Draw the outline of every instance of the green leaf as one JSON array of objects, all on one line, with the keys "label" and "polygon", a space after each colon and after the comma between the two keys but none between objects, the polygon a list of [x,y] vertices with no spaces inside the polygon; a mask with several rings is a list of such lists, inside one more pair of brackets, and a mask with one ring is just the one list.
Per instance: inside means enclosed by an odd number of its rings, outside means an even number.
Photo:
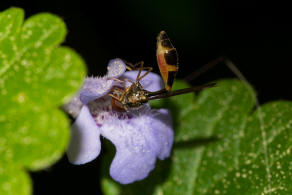
[{"label": "green leaf", "polygon": [[[2,62],[4,63],[0,70],[1,81],[0,84],[2,91],[2,98],[7,104],[1,104],[0,108],[3,112],[14,113],[10,104],[17,104],[22,107],[25,105],[24,109],[34,107],[39,110],[45,106],[48,107],[57,106],[64,102],[80,85],[80,81],[84,76],[84,72],[83,61],[75,52],[68,48],[61,47],[56,49],[56,46],[64,40],[66,30],[64,22],[59,18],[51,14],[38,14],[28,19],[23,25],[21,30],[14,32],[13,39],[8,36],[5,40],[10,40],[9,44],[14,48],[10,51],[4,49],[1,51],[4,56]],[[6,56],[13,56],[6,61]],[[14,82],[7,82],[12,80],[14,77]],[[59,85],[60,81],[63,85]]]},{"label": "green leaf", "polygon": [[[0,13],[0,59],[1,57],[0,66],[0,74],[1,80],[0,84],[3,85],[4,83],[3,78],[5,74],[4,74],[10,67],[11,62],[15,59],[16,53],[19,49],[17,46],[16,41],[17,37],[20,33],[21,27],[23,20],[24,14],[22,10],[17,8],[12,8]],[[3,94],[3,89],[2,91],[2,96]]]},{"label": "green leaf", "polygon": [[[122,186],[109,179],[108,175],[103,178],[102,182],[103,188],[113,187],[120,193],[106,193],[110,194],[154,194],[266,194],[270,193],[279,194],[286,194],[292,191],[292,157],[290,152],[292,144],[291,132],[292,128],[292,103],[281,101],[265,104],[253,112],[255,94],[251,88],[236,80],[223,80],[218,82],[216,87],[204,90],[190,102],[186,95],[173,97],[168,100],[160,102],[160,105],[166,105],[174,114],[175,142],[172,155],[170,159],[158,162],[156,168],[145,180],[126,186]],[[183,85],[178,82],[178,86]]]},{"label": "green leaf", "polygon": [[[220,180],[218,180],[208,189],[208,193],[211,194],[216,191],[228,194],[235,192],[241,192],[259,194],[288,194],[292,192],[292,188],[291,184],[292,178],[292,154],[291,156],[292,138],[291,134],[292,132],[292,102],[279,101],[266,104],[259,110],[250,117],[248,119],[244,133],[239,146],[239,155],[238,160],[240,165],[232,170],[229,170],[225,176]],[[223,189],[224,185],[228,189]],[[231,181],[227,183],[224,181]]]},{"label": "green leaf", "polygon": [[31,181],[27,173],[24,171],[16,167],[10,166],[8,166],[4,164],[0,164],[0,194],[3,195],[27,195],[31,194],[32,191],[31,186]]},{"label": "green leaf", "polygon": [[[42,169],[49,166],[61,157],[66,149],[69,139],[69,122],[64,113],[59,110],[59,107],[77,92],[85,76],[85,64],[81,57],[70,48],[58,46],[64,39],[67,31],[64,22],[58,17],[52,14],[46,13],[38,14],[29,18],[23,23],[24,13],[20,8],[11,8],[0,13],[0,102],[0,112],[0,165],[4,165],[3,179],[0,179],[0,187],[5,182],[19,182],[24,181],[23,185],[29,185],[29,180],[20,179],[26,173],[14,174],[11,175],[16,178],[5,178],[6,170],[11,170],[10,165],[17,168],[19,171],[23,168],[34,170]],[[24,194],[14,192],[11,188],[10,194]],[[29,190],[25,193],[29,195]]]},{"label": "green leaf", "polygon": [[66,148],[69,138],[69,125],[68,120],[64,113],[56,109],[53,109],[42,112],[29,112],[28,115],[17,118],[12,121],[7,121],[1,124],[1,128],[3,128],[1,136],[8,138],[1,146],[0,152],[2,157],[0,161],[4,160],[18,164],[34,170],[37,169],[41,169],[47,167],[58,159],[63,155],[63,152]]}]

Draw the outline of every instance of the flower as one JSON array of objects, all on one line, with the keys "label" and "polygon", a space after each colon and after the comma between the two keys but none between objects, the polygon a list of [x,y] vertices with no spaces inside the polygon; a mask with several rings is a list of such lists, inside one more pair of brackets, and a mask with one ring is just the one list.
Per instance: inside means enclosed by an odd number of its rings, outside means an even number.
[{"label": "flower", "polygon": [[[110,174],[113,179],[123,184],[127,184],[144,179],[155,166],[156,159],[157,157],[162,160],[169,157],[173,141],[173,135],[172,122],[170,112],[166,109],[150,109],[148,103],[137,110],[126,112],[119,112],[112,109],[112,104],[111,97],[107,95],[113,86],[119,84],[111,78],[119,78],[123,80],[125,78],[135,81],[138,71],[129,71],[125,72],[126,69],[123,61],[119,59],[113,59],[109,63],[107,76],[96,78],[87,78],[83,86],[76,97],[65,106],[65,110],[77,117],[71,129],[72,133],[71,140],[67,151],[67,155],[70,162],[74,164],[83,164],[91,161],[99,155],[101,148],[100,135],[110,140],[116,146],[116,153],[110,167]],[[141,82],[142,86],[149,91],[153,91],[160,90],[163,84],[161,77],[153,73],[149,73]]]}]

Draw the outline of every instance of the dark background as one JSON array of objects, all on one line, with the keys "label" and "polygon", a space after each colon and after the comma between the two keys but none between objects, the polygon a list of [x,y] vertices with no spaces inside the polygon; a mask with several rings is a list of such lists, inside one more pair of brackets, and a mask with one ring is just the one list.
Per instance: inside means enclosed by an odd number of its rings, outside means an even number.
[{"label": "dark background", "polygon": [[[105,73],[108,60],[114,58],[119,57],[131,62],[137,62],[142,60],[149,66],[153,66],[156,72],[156,36],[160,30],[165,30],[171,39],[179,54],[180,69],[177,77],[182,79],[205,64],[221,56],[225,56],[231,59],[257,91],[260,103],[265,103],[272,100],[281,99],[292,100],[291,82],[291,35],[292,37],[290,6],[279,3],[270,3],[250,0],[240,1],[224,0],[226,1],[190,0],[181,1],[173,0],[150,0],[140,1],[134,0],[114,1],[54,1],[50,0],[34,1],[0,1],[0,11],[15,5],[24,9],[27,17],[40,12],[49,12],[59,15],[66,22],[68,30],[67,38],[64,44],[73,48],[84,58],[88,66],[88,75],[101,75]],[[100,194],[99,179],[99,159],[82,166],[71,165],[64,156],[59,162],[49,169],[31,174],[34,184],[34,194]],[[235,77],[221,62],[214,68],[192,82],[192,85],[200,84],[222,78]]]}]

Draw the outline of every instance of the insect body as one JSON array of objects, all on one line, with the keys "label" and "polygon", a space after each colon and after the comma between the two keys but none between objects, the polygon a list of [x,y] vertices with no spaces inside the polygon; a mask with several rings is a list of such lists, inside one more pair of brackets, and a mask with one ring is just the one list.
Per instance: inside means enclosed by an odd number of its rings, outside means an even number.
[{"label": "insect body", "polygon": [[139,81],[134,82],[131,86],[127,88],[127,87],[120,88],[118,87],[114,87],[110,95],[112,97],[113,97],[112,101],[112,105],[115,110],[122,111],[127,111],[132,108],[133,109],[141,107],[144,104],[148,102],[148,91],[144,90],[142,86]]},{"label": "insect body", "polygon": [[[128,70],[139,70],[137,77],[135,82],[127,79],[123,80],[115,79],[122,84],[122,87],[114,87],[109,95],[112,97],[112,104],[113,108],[119,111],[127,111],[130,109],[135,109],[139,108],[150,100],[157,99],[165,98],[173,96],[196,91],[201,90],[205,88],[211,87],[215,85],[214,83],[173,91],[171,91],[172,86],[178,69],[178,58],[176,49],[173,46],[165,32],[161,31],[157,38],[157,52],[156,52],[159,69],[164,82],[165,88],[161,90],[153,92],[148,91],[144,89],[140,83],[140,80],[144,78],[148,74],[152,71],[152,67],[143,67],[144,63],[142,62],[134,65],[130,63],[126,63]],[[132,82],[131,87],[126,87],[125,82]],[[142,70],[148,70],[142,75],[141,77]],[[138,64],[140,64],[140,68],[136,68]]]}]

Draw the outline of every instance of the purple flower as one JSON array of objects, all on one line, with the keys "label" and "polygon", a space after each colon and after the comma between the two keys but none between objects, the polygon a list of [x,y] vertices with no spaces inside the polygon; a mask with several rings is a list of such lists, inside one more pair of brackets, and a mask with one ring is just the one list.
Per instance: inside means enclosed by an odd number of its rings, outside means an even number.
[{"label": "purple flower", "polygon": [[[126,78],[135,81],[137,75],[137,71],[129,71],[125,72],[125,65],[123,61],[119,59],[115,59],[110,61],[107,75],[99,78],[87,78],[83,86],[78,95],[69,103],[65,107],[66,110],[77,117],[72,127],[72,135],[67,154],[69,161],[74,164],[83,164],[91,161],[99,155],[101,148],[100,135],[110,140],[116,146],[116,153],[114,158],[110,167],[110,173],[111,177],[120,183],[125,184],[144,179],[155,166],[156,158],[164,159],[170,155],[173,139],[173,133],[171,116],[169,111],[165,109],[151,109],[147,103],[137,110],[126,112],[119,112],[112,109],[112,104],[111,97],[107,95],[113,86],[119,84],[111,78]],[[163,85],[162,79],[157,74],[151,73],[141,80],[142,87],[149,91],[153,91],[160,90]]]}]

